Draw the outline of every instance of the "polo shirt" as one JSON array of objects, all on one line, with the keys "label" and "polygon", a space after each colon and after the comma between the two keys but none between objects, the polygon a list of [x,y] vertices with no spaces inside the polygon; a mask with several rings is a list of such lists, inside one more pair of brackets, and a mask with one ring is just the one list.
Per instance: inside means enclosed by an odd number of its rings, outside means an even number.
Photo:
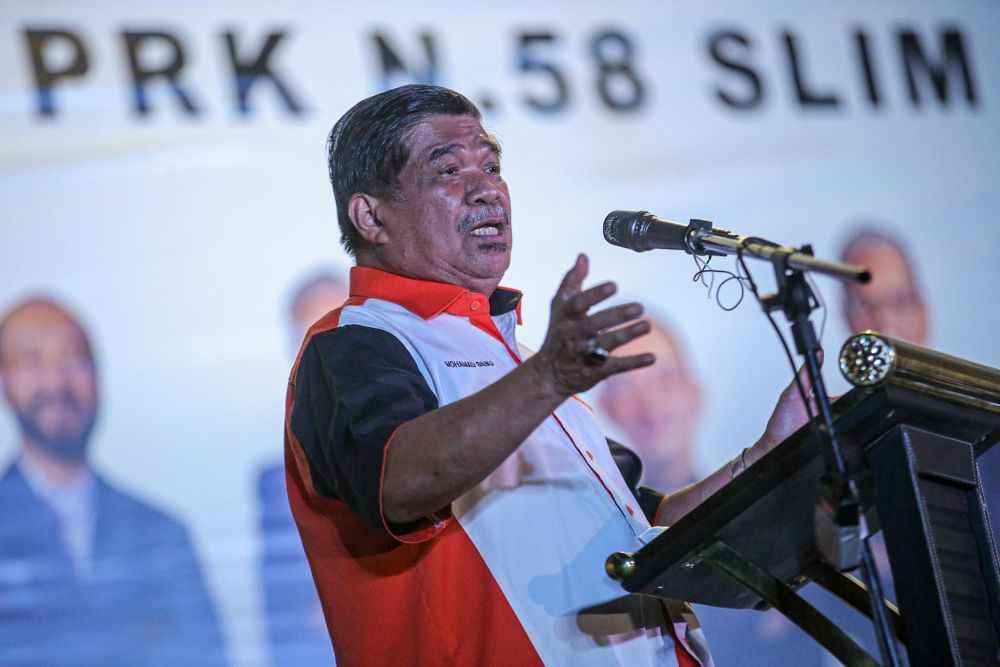
[{"label": "polo shirt", "polygon": [[338,665],[682,665],[711,664],[702,634],[686,605],[665,604],[656,598],[627,594],[604,573],[604,560],[615,551],[637,551],[650,525],[617,468],[589,407],[575,398],[564,401],[497,470],[448,506],[408,526],[389,525],[383,514],[381,492],[385,455],[397,428],[405,422],[485,388],[515,368],[528,353],[517,344],[515,329],[520,322],[520,292],[499,287],[490,298],[453,285],[417,280],[369,268],[353,268],[349,300],[310,328],[290,376],[286,404],[285,451],[289,498],[321,600]]}]

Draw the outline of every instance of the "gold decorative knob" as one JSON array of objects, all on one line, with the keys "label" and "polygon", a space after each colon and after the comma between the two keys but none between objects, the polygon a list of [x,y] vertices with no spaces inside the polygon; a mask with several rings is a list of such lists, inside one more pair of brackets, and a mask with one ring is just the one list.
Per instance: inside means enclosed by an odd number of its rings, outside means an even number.
[{"label": "gold decorative knob", "polygon": [[622,581],[634,571],[635,567],[635,562],[632,555],[624,552],[616,552],[607,558],[605,565],[606,571],[609,577],[617,581]]}]

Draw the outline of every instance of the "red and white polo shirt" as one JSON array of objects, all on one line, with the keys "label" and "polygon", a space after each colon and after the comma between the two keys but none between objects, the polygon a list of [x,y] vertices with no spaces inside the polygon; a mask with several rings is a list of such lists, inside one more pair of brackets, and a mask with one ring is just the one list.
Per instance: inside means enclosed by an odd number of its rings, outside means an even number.
[{"label": "red and white polo shirt", "polygon": [[311,328],[291,374],[288,391],[285,443],[289,497],[320,596],[339,665],[535,665],[573,666],[710,664],[700,629],[685,624],[686,615],[669,620],[659,599],[627,594],[604,574],[604,561],[613,551],[636,551],[649,523],[615,465],[604,436],[587,406],[578,400],[566,400],[494,473],[454,502],[411,526],[389,526],[380,511],[383,462],[395,430],[406,421],[479,391],[514,369],[523,357],[515,338],[521,294],[501,287],[489,298],[453,285],[416,280],[360,266],[351,271],[351,298]]}]

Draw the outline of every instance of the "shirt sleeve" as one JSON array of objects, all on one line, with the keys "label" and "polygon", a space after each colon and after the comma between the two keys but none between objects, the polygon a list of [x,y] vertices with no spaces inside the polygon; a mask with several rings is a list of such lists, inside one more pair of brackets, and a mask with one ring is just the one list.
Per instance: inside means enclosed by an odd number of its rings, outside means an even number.
[{"label": "shirt sleeve", "polygon": [[294,402],[290,423],[309,463],[314,488],[320,495],[345,502],[370,528],[387,533],[404,542],[427,540],[442,528],[449,512],[404,526],[389,525],[385,520],[381,508],[382,477],[386,451],[393,435],[399,426],[438,407],[438,401],[406,347],[393,334],[370,327],[349,325],[314,335],[303,353],[295,379]]}]

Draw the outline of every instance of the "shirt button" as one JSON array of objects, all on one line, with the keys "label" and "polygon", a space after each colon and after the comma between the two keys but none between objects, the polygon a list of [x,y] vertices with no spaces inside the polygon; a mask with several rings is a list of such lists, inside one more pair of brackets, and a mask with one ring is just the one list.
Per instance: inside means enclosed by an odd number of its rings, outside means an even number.
[{"label": "shirt button", "polygon": [[586,454],[592,461],[594,458],[594,457],[591,451],[587,450],[586,453]]},{"label": "shirt button", "polygon": [[634,516],[634,511],[632,507],[628,505],[627,504],[626,509],[630,516]]},{"label": "shirt button", "polygon": [[470,306],[471,311],[478,311],[481,306],[481,302],[477,301],[473,301]]}]

